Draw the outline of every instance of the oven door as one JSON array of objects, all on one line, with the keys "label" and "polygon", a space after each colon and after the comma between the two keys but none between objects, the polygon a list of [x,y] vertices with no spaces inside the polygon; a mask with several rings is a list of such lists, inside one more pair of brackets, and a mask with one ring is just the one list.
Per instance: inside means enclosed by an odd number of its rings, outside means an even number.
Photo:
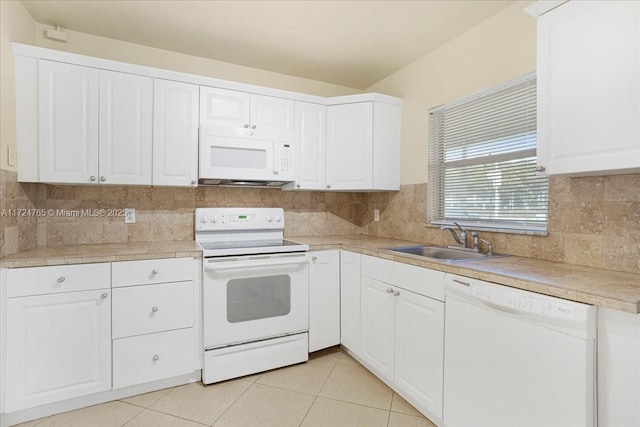
[{"label": "oven door", "polygon": [[306,253],[297,253],[210,258],[204,258],[203,291],[203,328],[205,349],[208,349],[258,340],[300,332],[308,331],[308,258]]}]

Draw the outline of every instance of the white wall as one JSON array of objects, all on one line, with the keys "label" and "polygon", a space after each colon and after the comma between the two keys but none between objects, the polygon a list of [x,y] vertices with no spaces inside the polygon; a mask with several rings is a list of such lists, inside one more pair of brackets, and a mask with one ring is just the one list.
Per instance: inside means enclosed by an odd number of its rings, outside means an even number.
[{"label": "white wall", "polygon": [[20,2],[11,0],[0,0],[0,7],[0,169],[16,170],[16,166],[9,166],[7,162],[7,150],[10,145],[15,149],[16,143],[15,100],[15,81],[14,60],[10,44],[13,41],[30,44],[35,44],[35,27],[36,23]]},{"label": "white wall", "polygon": [[536,66],[536,21],[522,10],[533,2],[518,2],[436,50],[368,88],[365,92],[377,92],[404,98],[402,125],[401,184],[426,183],[427,175],[428,109],[465,95],[476,92],[534,70]]}]

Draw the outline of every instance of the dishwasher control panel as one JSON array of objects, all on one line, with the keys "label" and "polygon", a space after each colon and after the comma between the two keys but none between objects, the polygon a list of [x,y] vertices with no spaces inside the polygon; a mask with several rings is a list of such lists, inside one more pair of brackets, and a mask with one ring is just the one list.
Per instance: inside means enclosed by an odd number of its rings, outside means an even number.
[{"label": "dishwasher control panel", "polygon": [[561,317],[572,317],[573,311],[571,306],[554,299],[525,291],[517,290],[511,290],[507,288],[500,288],[490,285],[478,283],[473,283],[470,287],[471,295],[489,302],[506,307],[511,307],[520,311],[524,311]]}]

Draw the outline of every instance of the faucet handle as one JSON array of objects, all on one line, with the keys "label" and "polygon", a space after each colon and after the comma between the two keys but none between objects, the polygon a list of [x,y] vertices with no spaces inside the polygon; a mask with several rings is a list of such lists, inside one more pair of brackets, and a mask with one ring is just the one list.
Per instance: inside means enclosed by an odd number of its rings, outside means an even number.
[{"label": "faucet handle", "polygon": [[466,231],[465,229],[460,226],[458,222],[453,221],[452,223],[461,231],[463,232]]}]

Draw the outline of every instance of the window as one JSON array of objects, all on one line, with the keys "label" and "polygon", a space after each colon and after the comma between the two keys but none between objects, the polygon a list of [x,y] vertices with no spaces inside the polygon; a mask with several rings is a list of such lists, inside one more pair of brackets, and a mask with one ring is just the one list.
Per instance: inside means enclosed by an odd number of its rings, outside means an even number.
[{"label": "window", "polygon": [[473,228],[532,233],[545,233],[547,228],[548,208],[548,182],[546,177],[536,175],[536,81],[535,72],[507,83],[451,102],[433,109],[429,112],[430,116],[427,205],[427,221],[433,224],[446,224],[455,221]]}]

